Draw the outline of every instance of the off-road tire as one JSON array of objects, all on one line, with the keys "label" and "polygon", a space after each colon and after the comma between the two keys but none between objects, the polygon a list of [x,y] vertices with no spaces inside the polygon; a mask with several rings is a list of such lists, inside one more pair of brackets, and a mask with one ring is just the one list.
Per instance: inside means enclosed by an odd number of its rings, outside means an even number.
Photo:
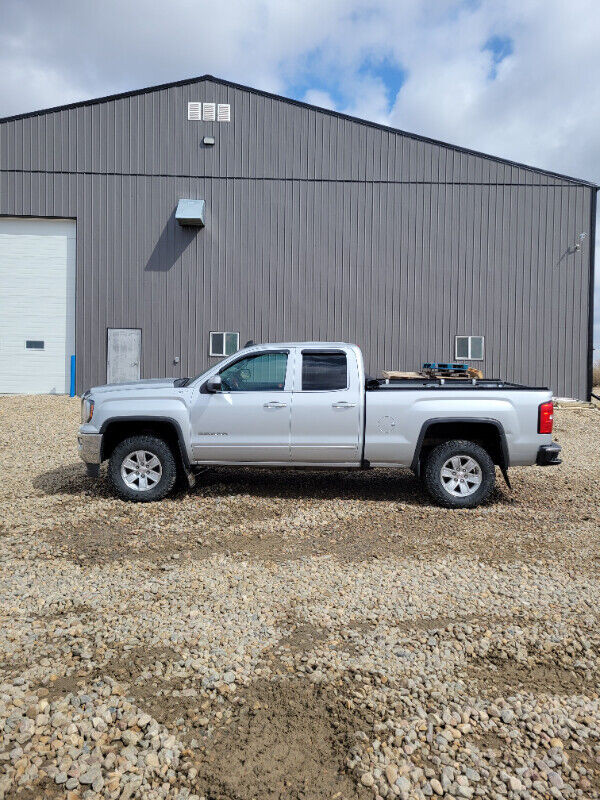
[{"label": "off-road tire", "polygon": [[[148,502],[161,500],[173,490],[177,477],[177,462],[169,446],[163,439],[150,435],[137,435],[122,441],[115,447],[109,461],[108,474],[110,481],[116,492],[122,499],[135,502]],[[156,456],[159,460],[162,471],[160,479],[154,486],[145,490],[136,490],[127,485],[122,476],[121,471],[122,464],[129,454],[135,451],[146,451]]]},{"label": "off-road tire", "polygon": [[[451,440],[436,446],[428,455],[423,472],[423,481],[428,492],[432,498],[438,505],[449,508],[473,508],[485,502],[490,497],[495,485],[495,469],[494,464],[488,452],[478,444],[465,440]],[[471,494],[461,497],[452,494],[445,488],[441,475],[442,468],[447,461],[455,456],[468,456],[478,464],[481,470],[481,481],[477,489]]]}]

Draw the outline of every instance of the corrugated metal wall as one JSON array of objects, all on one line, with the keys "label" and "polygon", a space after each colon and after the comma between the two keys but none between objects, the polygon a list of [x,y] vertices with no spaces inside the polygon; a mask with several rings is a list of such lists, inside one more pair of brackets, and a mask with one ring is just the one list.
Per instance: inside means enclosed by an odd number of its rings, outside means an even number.
[{"label": "corrugated metal wall", "polygon": [[[0,214],[77,218],[77,342],[78,390],[105,380],[107,327],[142,327],[144,376],[196,374],[208,365],[209,330],[240,330],[240,340],[345,339],[363,346],[368,370],[417,367],[425,360],[453,360],[456,334],[485,335],[485,374],[550,386],[557,394],[584,397],[587,391],[591,204],[593,187],[352,121],[211,81],[202,82],[0,123]],[[201,230],[180,228],[172,216],[180,197],[203,197],[207,205],[207,225]],[[231,123],[188,122],[187,101],[231,102]],[[578,252],[573,249],[581,232],[589,233]],[[204,135],[215,136],[215,147],[202,146]]]}]

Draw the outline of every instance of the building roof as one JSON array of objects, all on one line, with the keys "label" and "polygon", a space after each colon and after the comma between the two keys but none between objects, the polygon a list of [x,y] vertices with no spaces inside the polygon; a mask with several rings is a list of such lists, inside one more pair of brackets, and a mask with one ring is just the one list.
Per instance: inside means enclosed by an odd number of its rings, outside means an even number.
[{"label": "building roof", "polygon": [[454,150],[462,153],[479,157],[593,188],[597,190],[600,186],[591,181],[536,167],[442,141],[332,110],[223,79],[207,74],[199,76],[161,84],[58,106],[0,118],[0,124],[42,115],[109,102],[121,99],[188,85],[204,81],[208,81],[235,89],[244,91],[270,99],[279,101],[377,129],[400,135],[419,141]]}]

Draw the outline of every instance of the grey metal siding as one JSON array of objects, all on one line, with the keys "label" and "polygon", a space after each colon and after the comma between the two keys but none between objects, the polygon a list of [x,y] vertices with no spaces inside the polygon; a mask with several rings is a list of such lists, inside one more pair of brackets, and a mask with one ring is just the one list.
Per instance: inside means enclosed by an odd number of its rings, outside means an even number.
[{"label": "grey metal siding", "polygon": [[[590,259],[593,248],[590,225],[594,189],[583,184],[327,114],[218,83],[202,82],[0,123],[0,214],[69,217],[77,219],[77,391],[105,380],[107,327],[142,328],[142,376],[196,374],[208,365],[208,331],[239,329],[241,340],[346,339],[363,347],[368,370],[417,367],[425,360],[453,359],[456,334],[485,335],[485,374],[550,386],[557,394],[585,397],[588,389]],[[187,122],[187,100],[213,100],[232,104],[232,123]],[[181,196],[206,199],[206,228],[182,230],[172,216]],[[201,142],[203,135],[215,135],[216,147],[207,149]],[[583,230],[589,234],[579,251],[572,250]]]},{"label": "grey metal siding", "polygon": [[[54,172],[80,172],[185,176],[189,175],[320,180],[443,182],[545,183],[549,177],[532,169],[517,167],[491,157],[469,154],[445,144],[434,145],[409,136],[343,118],[209,81],[175,87],[112,101],[2,122],[2,139],[0,143],[0,169]],[[232,103],[232,122],[187,122],[187,101],[205,99]],[[219,147],[213,149],[201,146],[204,135],[216,135]]]}]

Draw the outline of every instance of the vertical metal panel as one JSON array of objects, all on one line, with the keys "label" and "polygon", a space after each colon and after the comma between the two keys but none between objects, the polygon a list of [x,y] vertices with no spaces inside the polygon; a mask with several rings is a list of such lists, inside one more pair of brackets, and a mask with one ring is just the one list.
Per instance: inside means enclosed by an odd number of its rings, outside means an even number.
[{"label": "vertical metal panel", "polygon": [[[105,380],[107,327],[142,328],[142,376],[196,374],[208,365],[209,330],[240,330],[241,341],[304,338],[353,340],[364,348],[368,370],[418,367],[424,360],[453,358],[456,334],[485,335],[485,373],[525,382],[548,383],[558,395],[586,396],[587,371],[592,188],[538,172],[287,103],[218,83],[206,81],[0,124],[0,214],[69,217],[77,219],[77,333],[78,390]],[[200,231],[181,230],[172,215],[180,197],[205,198],[208,224]],[[232,122],[187,122],[187,101],[230,102]],[[215,136],[215,147],[202,146],[204,135]],[[573,248],[581,232],[589,233],[578,251]]]}]

